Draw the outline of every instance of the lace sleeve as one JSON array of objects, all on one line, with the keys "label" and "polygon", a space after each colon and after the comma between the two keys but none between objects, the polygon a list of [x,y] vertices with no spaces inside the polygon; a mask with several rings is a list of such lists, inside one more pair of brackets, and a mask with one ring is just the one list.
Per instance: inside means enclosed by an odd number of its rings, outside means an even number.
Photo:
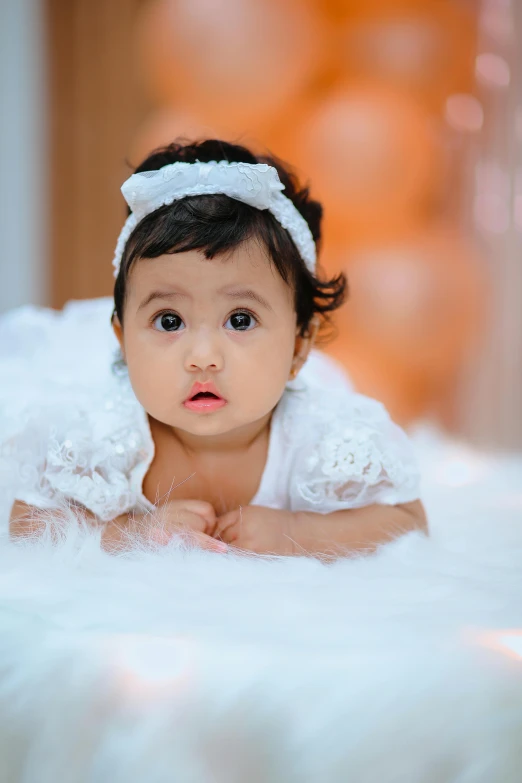
[{"label": "lace sleeve", "polygon": [[106,522],[139,506],[140,476],[150,452],[150,446],[144,439],[143,429],[135,419],[123,414],[124,402],[117,398],[95,401],[101,405],[96,415],[77,406],[45,406],[33,411],[17,429],[0,443],[0,461],[5,465],[10,498],[44,509],[59,507],[69,501],[79,503],[102,521]]},{"label": "lace sleeve", "polygon": [[23,423],[19,418],[16,425],[8,430],[4,425],[0,445],[0,460],[2,477],[0,492],[10,508],[13,501],[18,500],[40,509],[59,508],[61,499],[45,479],[47,464],[47,454],[49,438],[48,418],[41,415],[32,415],[19,411],[20,417],[25,414]]},{"label": "lace sleeve", "polygon": [[305,510],[328,513],[345,508],[357,508],[373,504],[395,505],[419,499],[419,473],[412,445],[403,430],[393,423],[385,409],[379,402],[352,393],[321,416],[318,426],[309,428],[313,438],[300,452],[296,462],[295,474],[291,483],[291,501],[293,510]]},{"label": "lace sleeve", "polygon": [[81,504],[104,522],[141,505],[141,481],[151,458],[153,447],[145,415],[134,395],[128,379],[116,377],[111,368],[116,341],[109,326],[112,298],[69,303],[62,312],[28,306],[0,316],[0,506],[17,499],[40,508],[54,508],[70,500]]}]

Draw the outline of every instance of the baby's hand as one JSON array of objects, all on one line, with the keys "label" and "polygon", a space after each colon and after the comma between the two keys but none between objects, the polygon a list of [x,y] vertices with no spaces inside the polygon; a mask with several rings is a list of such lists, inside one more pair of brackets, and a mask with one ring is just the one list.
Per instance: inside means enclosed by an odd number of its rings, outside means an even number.
[{"label": "baby's hand", "polygon": [[224,543],[211,538],[216,522],[215,509],[207,502],[195,500],[175,500],[167,503],[159,508],[152,514],[137,516],[130,514],[122,516],[108,523],[102,536],[102,545],[108,551],[117,551],[128,548],[136,537],[148,542],[166,544],[175,536],[181,535],[184,539],[204,549],[221,552],[227,551],[228,547]]},{"label": "baby's hand", "polygon": [[227,513],[218,518],[214,533],[214,537],[228,544],[260,554],[292,555],[299,554],[305,554],[296,543],[295,532],[295,517],[292,512],[276,510],[258,506],[246,506]]}]

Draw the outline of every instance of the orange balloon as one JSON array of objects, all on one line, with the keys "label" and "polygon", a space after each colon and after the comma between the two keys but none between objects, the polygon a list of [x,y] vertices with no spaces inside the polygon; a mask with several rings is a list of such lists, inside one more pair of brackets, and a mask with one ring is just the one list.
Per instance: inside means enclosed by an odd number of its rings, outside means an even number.
[{"label": "orange balloon", "polygon": [[154,0],[146,5],[138,23],[139,50],[151,93],[160,101],[183,106],[206,123],[222,122],[223,118],[240,133],[251,130],[285,108],[286,102],[306,85],[321,64],[324,48],[321,20],[307,0],[223,0]]},{"label": "orange balloon", "polygon": [[[211,126],[206,126],[187,113],[166,107],[151,113],[138,128],[132,140],[129,152],[129,159],[133,165],[137,165],[149,155],[153,150],[178,140],[198,140],[202,138],[216,137],[217,133]],[[222,134],[219,138],[225,138]]]},{"label": "orange balloon", "polygon": [[409,371],[395,365],[381,356],[377,357],[362,346],[356,345],[340,336],[333,344],[327,348],[327,353],[347,368],[352,384],[357,391],[384,403],[394,421],[405,425],[423,416],[432,405],[434,391],[428,380],[422,373]]},{"label": "orange balloon", "polygon": [[[485,314],[485,271],[475,249],[453,229],[445,227],[422,231],[408,240],[389,246],[371,247],[354,255],[345,254],[345,266],[350,286],[350,300],[338,315],[339,342],[330,349],[337,359],[341,359],[352,376],[359,375],[359,386],[368,392],[368,386],[375,386],[375,376],[382,379],[382,388],[369,389],[378,396],[386,397],[386,378],[394,377],[393,384],[397,385],[397,377],[408,378],[417,394],[422,393],[425,402],[454,379],[476,343]],[[366,368],[361,364],[361,357],[365,358]],[[353,356],[356,367],[351,366]]]},{"label": "orange balloon", "polygon": [[346,87],[335,90],[318,103],[300,129],[295,148],[297,165],[308,174],[314,190],[324,202],[327,212],[344,227],[346,238],[365,235],[372,237],[374,232],[411,224],[412,218],[422,214],[440,186],[441,160],[442,156],[430,117],[407,95],[372,84]]},{"label": "orange balloon", "polygon": [[376,13],[381,13],[391,10],[417,8],[421,7],[427,0],[317,0],[317,4],[322,11],[337,22],[346,19],[346,17],[362,12],[374,11]]},{"label": "orange balloon", "polygon": [[136,165],[155,149],[175,141],[191,141],[214,138],[248,146],[250,149],[264,151],[264,147],[259,139],[249,134],[238,135],[235,129],[223,124],[205,124],[187,112],[168,107],[164,107],[151,112],[138,129],[132,140],[129,153],[129,157],[132,163]]},{"label": "orange balloon", "polygon": [[309,179],[309,172],[303,166],[303,161],[297,159],[297,141],[299,137],[300,130],[307,121],[311,113],[316,109],[316,98],[308,92],[303,95],[288,102],[283,113],[277,116],[272,123],[262,129],[262,139],[268,150],[286,163],[295,170],[300,180],[304,182]]},{"label": "orange balloon", "polygon": [[440,109],[451,92],[467,92],[472,89],[474,77],[474,64],[476,53],[476,24],[471,13],[454,5],[438,1],[434,3],[426,2],[415,8],[404,4],[375,11],[370,5],[364,5],[356,15],[348,19],[340,35],[342,52],[341,59],[347,74],[353,79],[372,78],[393,86],[410,90],[418,100],[433,108]]}]

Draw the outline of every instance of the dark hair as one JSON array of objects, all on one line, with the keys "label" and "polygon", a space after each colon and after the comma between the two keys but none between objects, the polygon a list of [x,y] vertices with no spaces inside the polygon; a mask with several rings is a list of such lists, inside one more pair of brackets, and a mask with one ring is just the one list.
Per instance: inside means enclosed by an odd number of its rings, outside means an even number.
[{"label": "dark hair", "polygon": [[[133,231],[125,247],[114,289],[115,314],[122,325],[127,282],[132,267],[139,258],[154,258],[167,253],[173,254],[198,249],[209,259],[233,249],[248,239],[255,238],[262,242],[283,280],[293,288],[297,323],[303,335],[307,333],[312,318],[318,314],[321,318],[321,326],[328,322],[328,314],[340,307],[346,298],[347,281],[342,273],[328,280],[310,273],[289,234],[268,210],[260,210],[222,194],[187,197],[162,207],[143,218]],[[217,140],[206,140],[193,143],[173,143],[152,153],[136,168],[136,172],[150,171],[178,161],[193,163],[226,160],[230,162],[265,163],[275,167],[285,188],[284,193],[293,203],[307,222],[318,249],[321,237],[322,205],[310,198],[308,188],[301,188],[295,175],[278,159],[268,156],[257,156],[244,147]]]}]

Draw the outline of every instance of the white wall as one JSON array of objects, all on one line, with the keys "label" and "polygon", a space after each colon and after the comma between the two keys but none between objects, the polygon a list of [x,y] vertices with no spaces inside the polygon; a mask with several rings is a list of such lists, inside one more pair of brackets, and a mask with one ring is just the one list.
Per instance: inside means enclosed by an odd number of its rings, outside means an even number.
[{"label": "white wall", "polygon": [[47,244],[46,236],[48,195],[46,170],[48,153],[45,114],[46,105],[45,44],[43,17],[43,0],[0,0],[0,312],[25,303],[43,304],[48,301]]}]

